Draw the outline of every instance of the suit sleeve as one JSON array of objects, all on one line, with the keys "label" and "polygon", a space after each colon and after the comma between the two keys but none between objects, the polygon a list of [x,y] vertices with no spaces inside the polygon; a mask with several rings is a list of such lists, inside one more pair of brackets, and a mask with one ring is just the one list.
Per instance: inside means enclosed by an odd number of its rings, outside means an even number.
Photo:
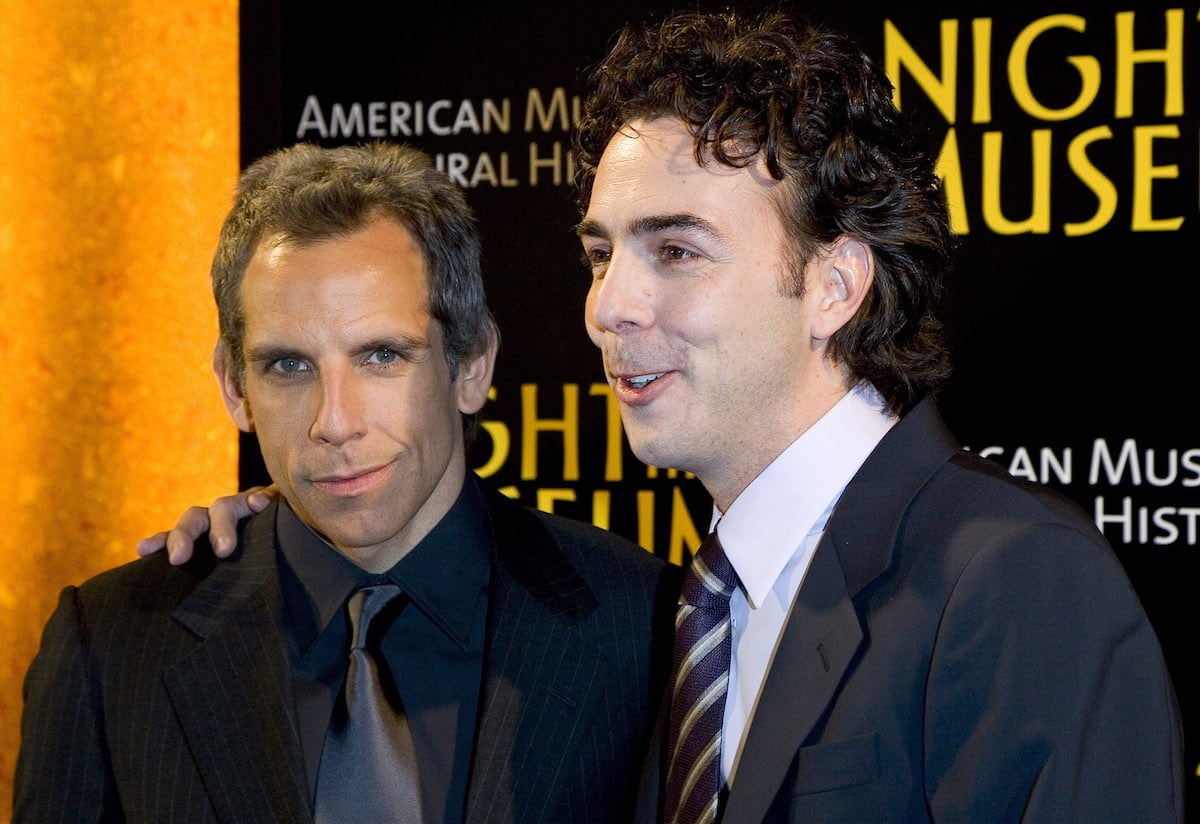
[{"label": "suit sleeve", "polygon": [[24,683],[21,741],[14,782],[13,824],[63,822],[101,822],[122,820],[111,785],[98,712],[98,701],[88,671],[87,639],[81,624],[75,587],[67,587],[61,594],[57,608],[44,629],[41,646],[28,671]]},{"label": "suit sleeve", "polygon": [[978,552],[957,583],[940,625],[928,684],[925,728],[927,795],[935,822],[1182,822],[1182,734],[1175,696],[1155,633],[1114,554],[1096,538],[1069,527],[1040,525],[1014,531]]}]

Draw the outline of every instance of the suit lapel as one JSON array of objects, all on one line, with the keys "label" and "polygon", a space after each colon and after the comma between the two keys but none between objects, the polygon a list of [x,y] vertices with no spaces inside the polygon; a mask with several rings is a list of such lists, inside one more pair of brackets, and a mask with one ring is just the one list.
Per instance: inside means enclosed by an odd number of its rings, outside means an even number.
[{"label": "suit lapel", "polygon": [[563,789],[562,765],[575,762],[574,755],[586,735],[597,696],[596,676],[604,665],[604,651],[581,639],[574,626],[597,607],[595,596],[563,556],[559,547],[533,514],[493,493],[489,502],[495,539],[495,559],[489,595],[488,644],[476,745],[467,802],[467,822],[532,822],[545,820]]},{"label": "suit lapel", "polygon": [[846,592],[843,576],[830,542],[824,539],[818,548],[792,607],[756,707],[723,820],[728,824],[762,821],[802,741],[811,731],[833,697],[845,671],[862,640],[862,629],[856,612]]},{"label": "suit lapel", "polygon": [[848,485],[834,511],[788,617],[754,713],[723,818],[724,824],[756,824],[764,819],[800,747],[834,699],[842,679],[863,639],[863,620],[857,612],[854,598],[890,569],[903,513],[923,485],[958,449],[931,401],[923,401],[907,414],[879,444]]},{"label": "suit lapel", "polygon": [[280,599],[274,547],[274,506],[250,521],[242,536],[243,550],[236,561],[222,562],[175,611],[175,619],[201,639],[193,651],[164,676],[165,684],[219,819],[228,822],[302,822],[311,820],[299,743],[292,711],[290,670],[285,643],[278,630]]}]

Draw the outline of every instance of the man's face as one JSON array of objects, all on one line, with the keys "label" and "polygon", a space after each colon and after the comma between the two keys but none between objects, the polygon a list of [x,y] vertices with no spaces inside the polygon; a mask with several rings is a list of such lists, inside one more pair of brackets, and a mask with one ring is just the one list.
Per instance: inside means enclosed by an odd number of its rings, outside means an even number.
[{"label": "man's face", "polygon": [[632,123],[613,136],[599,163],[588,209],[579,231],[594,275],[585,310],[589,336],[602,351],[608,379],[618,400],[627,436],[636,455],[647,463],[695,472],[722,509],[832,402],[824,394],[845,391],[822,362],[823,346],[813,338],[810,320],[817,291],[806,289],[803,298],[785,296],[783,285],[790,276],[784,230],[773,202],[779,183],[771,179],[762,160],[740,169],[696,162],[691,134],[673,117]]},{"label": "man's face", "polygon": [[352,560],[373,572],[387,569],[429,532],[454,502],[466,473],[460,413],[476,412],[483,404],[490,381],[493,351],[460,365],[458,380],[452,380],[444,352],[441,325],[429,315],[428,280],[420,251],[409,232],[391,220],[376,219],[354,234],[309,245],[282,243],[269,237],[260,242],[246,270],[240,292],[245,318],[245,378],[241,387],[220,349],[215,363],[228,408],[242,430],[256,432],[267,470],[297,515]]}]

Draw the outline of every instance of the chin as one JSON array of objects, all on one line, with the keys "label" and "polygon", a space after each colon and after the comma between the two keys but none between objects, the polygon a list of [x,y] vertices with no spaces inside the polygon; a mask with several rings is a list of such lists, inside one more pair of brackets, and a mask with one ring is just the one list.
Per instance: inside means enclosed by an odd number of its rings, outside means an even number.
[{"label": "chin", "polygon": [[626,422],[625,431],[625,438],[635,456],[644,463],[650,463],[654,450],[654,439],[651,434],[642,428],[632,428]]},{"label": "chin", "polygon": [[678,468],[677,463],[682,456],[679,451],[657,433],[643,433],[636,435],[626,434],[631,450],[638,460],[647,465],[665,469]]}]

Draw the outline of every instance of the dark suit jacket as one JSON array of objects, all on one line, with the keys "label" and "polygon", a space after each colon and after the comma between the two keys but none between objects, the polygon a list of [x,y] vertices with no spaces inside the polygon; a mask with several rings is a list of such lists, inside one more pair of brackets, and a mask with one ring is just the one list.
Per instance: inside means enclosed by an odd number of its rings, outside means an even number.
[{"label": "dark suit jacket", "polygon": [[[216,563],[202,546],[190,566],[170,567],[162,553],[102,574],[78,588],[66,587],[26,678],[22,738],[15,785],[14,822],[107,821],[253,824],[312,821],[297,731],[286,646],[276,624],[281,604],[271,508],[243,526],[242,550],[236,560]],[[489,501],[495,540],[482,697],[466,809],[468,822],[627,822],[665,676],[677,583],[673,569],[634,545],[599,529],[525,509],[494,493]]]},{"label": "dark suit jacket", "polygon": [[[962,451],[928,400],[906,415],[880,443],[844,491],[798,593],[754,714],[723,817],[723,824],[770,822],[881,824],[889,822],[1025,822],[1159,824],[1182,821],[1182,745],[1178,709],[1158,641],[1118,560],[1084,512],[1054,492],[1012,479],[993,463]],[[652,821],[659,798],[662,760],[650,759],[637,820]]]}]

